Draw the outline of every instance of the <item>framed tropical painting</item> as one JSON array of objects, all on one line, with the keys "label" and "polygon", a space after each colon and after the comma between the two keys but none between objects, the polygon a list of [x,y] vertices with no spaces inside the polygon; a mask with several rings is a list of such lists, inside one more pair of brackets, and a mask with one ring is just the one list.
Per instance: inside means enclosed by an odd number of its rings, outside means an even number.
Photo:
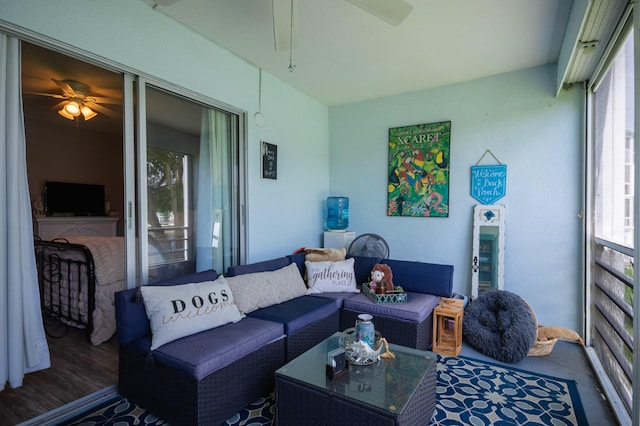
[{"label": "framed tropical painting", "polygon": [[449,178],[451,121],[440,122],[393,128],[389,129],[388,203],[387,208],[387,216],[440,217],[449,217]]}]

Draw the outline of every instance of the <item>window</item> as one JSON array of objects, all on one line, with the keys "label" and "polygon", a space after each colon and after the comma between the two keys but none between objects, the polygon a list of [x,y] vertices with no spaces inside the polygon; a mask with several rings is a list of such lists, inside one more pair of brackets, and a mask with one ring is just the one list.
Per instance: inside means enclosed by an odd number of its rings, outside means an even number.
[{"label": "window", "polygon": [[594,109],[595,205],[595,236],[629,247],[634,247],[633,237],[634,147],[633,95],[634,91],[633,37],[629,36],[594,94]]},{"label": "window", "polygon": [[592,242],[592,272],[589,290],[592,302],[589,325],[594,349],[597,356],[628,412],[632,412],[633,350],[634,245],[634,174],[634,67],[633,34],[630,33],[593,94],[593,145],[594,171],[593,175],[594,191],[593,202],[594,234],[595,238]]},{"label": "window", "polygon": [[151,268],[170,263],[187,262],[194,257],[192,244],[193,236],[189,221],[189,206],[190,194],[188,182],[190,156],[189,155],[149,147],[147,159],[148,236],[149,240],[149,264]]},{"label": "window", "polygon": [[168,278],[208,269],[214,269],[221,272],[240,261],[240,212],[241,196],[240,192],[239,119],[237,115],[185,97],[147,85],[146,90],[147,131],[146,168],[146,221],[148,272],[148,282],[155,282]]}]

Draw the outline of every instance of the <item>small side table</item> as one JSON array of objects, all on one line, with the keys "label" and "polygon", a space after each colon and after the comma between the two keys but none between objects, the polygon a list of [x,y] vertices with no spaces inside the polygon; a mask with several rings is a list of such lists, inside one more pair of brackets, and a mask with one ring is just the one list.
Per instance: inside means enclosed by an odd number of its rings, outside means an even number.
[{"label": "small side table", "polygon": [[433,335],[433,346],[432,350],[443,355],[454,356],[458,356],[462,348],[462,325],[464,306],[464,301],[460,299],[446,298],[442,298],[440,304],[434,308]]}]

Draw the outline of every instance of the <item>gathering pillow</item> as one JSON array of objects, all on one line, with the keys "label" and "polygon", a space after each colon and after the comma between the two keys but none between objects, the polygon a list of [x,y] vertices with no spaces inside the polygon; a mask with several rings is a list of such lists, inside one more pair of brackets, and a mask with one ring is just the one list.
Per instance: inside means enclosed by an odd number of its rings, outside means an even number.
[{"label": "gathering pillow", "polygon": [[278,270],[244,274],[226,278],[234,296],[236,305],[242,314],[246,314],[255,310],[277,304],[307,294],[307,289],[296,264],[290,264]]},{"label": "gathering pillow", "polygon": [[346,260],[334,262],[327,261],[321,262],[314,262],[306,261],[305,263],[307,274],[307,285],[309,293],[340,292],[358,292],[354,268],[354,259],[352,258]]},{"label": "gathering pillow", "polygon": [[224,277],[220,276],[214,281],[208,281],[170,286],[144,286],[140,287],[147,315],[151,325],[152,337],[151,349],[153,350],[171,341],[232,322],[236,322],[243,318],[234,301],[233,293]]}]

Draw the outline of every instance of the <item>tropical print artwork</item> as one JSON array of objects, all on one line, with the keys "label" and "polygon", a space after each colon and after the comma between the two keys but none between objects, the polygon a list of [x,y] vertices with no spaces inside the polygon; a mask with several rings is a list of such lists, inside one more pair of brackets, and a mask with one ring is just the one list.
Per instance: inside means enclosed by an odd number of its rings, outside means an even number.
[{"label": "tropical print artwork", "polygon": [[392,128],[389,129],[389,154],[388,195],[387,216],[438,217],[448,217],[449,211],[449,178],[451,121]]}]

